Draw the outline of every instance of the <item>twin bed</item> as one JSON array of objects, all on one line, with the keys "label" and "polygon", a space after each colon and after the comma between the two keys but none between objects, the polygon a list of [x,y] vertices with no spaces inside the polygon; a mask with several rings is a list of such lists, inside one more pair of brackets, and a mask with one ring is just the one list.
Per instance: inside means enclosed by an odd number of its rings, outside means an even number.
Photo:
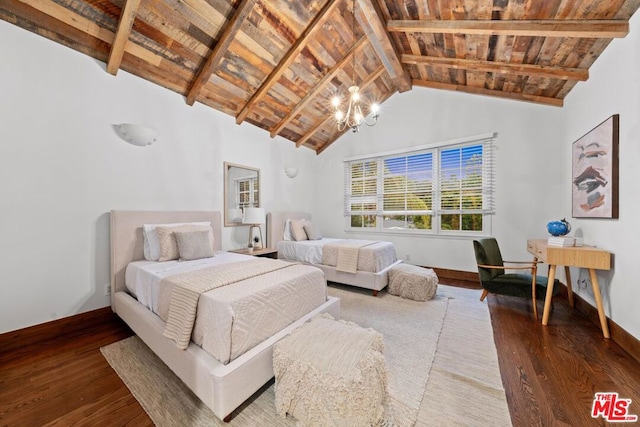
[{"label": "twin bed", "polygon": [[[318,239],[286,240],[286,236],[290,235],[289,230],[284,230],[289,220],[311,222],[311,214],[304,212],[272,212],[267,214],[267,237],[268,247],[276,248],[280,259],[307,263],[323,270],[327,281],[345,284],[372,290],[374,296],[388,284],[388,272],[395,266],[401,263],[397,258],[393,243],[377,241],[354,241],[350,240],[325,238]],[[359,253],[351,266],[341,266],[340,251],[346,252],[352,249]]]},{"label": "twin bed", "polygon": [[[300,325],[318,314],[326,312],[337,318],[340,314],[339,299],[327,296],[324,274],[313,266],[287,263],[220,251],[221,235],[221,212],[179,212],[111,211],[111,272],[112,308],[170,369],[221,419],[228,420],[234,410],[273,377],[272,348],[275,343]],[[185,261],[171,260],[162,262],[145,260],[143,225],[151,224],[194,223],[209,222],[212,231],[215,256]],[[182,349],[177,341],[166,336],[166,325],[172,324],[174,301],[169,302],[174,284],[171,278],[188,276],[192,280],[201,278],[206,273],[222,279],[250,270],[256,273],[241,275],[219,287],[205,292],[197,300],[197,314]]]}]

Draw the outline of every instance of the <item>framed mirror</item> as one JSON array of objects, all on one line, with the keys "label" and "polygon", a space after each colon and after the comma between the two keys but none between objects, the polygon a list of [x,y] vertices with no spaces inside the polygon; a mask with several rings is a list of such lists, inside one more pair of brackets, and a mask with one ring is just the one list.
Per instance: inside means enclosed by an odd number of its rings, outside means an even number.
[{"label": "framed mirror", "polygon": [[258,169],[227,162],[224,162],[224,222],[226,227],[243,225],[242,220],[244,209],[248,207],[260,207],[260,170]]}]

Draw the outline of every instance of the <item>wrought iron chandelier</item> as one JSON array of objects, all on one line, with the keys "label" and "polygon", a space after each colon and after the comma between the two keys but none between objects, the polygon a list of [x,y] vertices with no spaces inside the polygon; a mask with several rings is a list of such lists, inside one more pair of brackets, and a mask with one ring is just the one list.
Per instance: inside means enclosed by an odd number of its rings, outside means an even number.
[{"label": "wrought iron chandelier", "polygon": [[332,100],[332,105],[334,109],[334,115],[337,122],[338,131],[341,131],[348,127],[354,132],[358,132],[361,125],[365,124],[369,126],[374,126],[377,122],[379,115],[379,105],[375,103],[371,104],[368,112],[372,115],[369,121],[363,113],[361,105],[360,89],[356,84],[356,63],[355,59],[356,51],[355,46],[356,42],[355,21],[355,0],[353,0],[352,5],[353,16],[352,27],[352,31],[354,43],[354,47],[352,50],[352,86],[348,87],[349,95],[348,105],[345,112],[341,108],[341,99],[336,95]]}]

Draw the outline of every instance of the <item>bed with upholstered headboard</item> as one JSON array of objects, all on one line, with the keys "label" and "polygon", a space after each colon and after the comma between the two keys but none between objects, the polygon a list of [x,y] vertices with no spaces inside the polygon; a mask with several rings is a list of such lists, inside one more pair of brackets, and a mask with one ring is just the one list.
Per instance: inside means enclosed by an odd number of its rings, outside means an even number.
[{"label": "bed with upholstered headboard", "polygon": [[[321,238],[314,242],[298,242],[304,244],[310,243],[315,247],[309,252],[318,256],[312,257],[301,256],[300,247],[295,247],[297,242],[285,241],[287,220],[312,222],[311,214],[307,212],[291,211],[287,212],[271,212],[267,214],[267,243],[269,247],[278,249],[278,257],[286,260],[306,262],[323,270],[327,281],[345,284],[372,290],[374,296],[388,285],[388,273],[390,269],[403,262],[397,259],[393,244],[389,242],[363,242],[368,246],[360,248],[357,270],[350,272],[344,271],[333,262],[327,262],[327,254],[329,245],[348,243],[349,239],[333,239]],[[369,268],[362,268],[363,263],[359,262],[366,256],[370,257],[369,262],[365,262]]]},{"label": "bed with upholstered headboard", "polygon": [[[272,348],[275,343],[294,329],[317,314],[327,312],[337,318],[340,314],[339,299],[326,296],[327,301],[225,365],[192,341],[185,350],[179,348],[174,341],[164,336],[165,323],[161,318],[139,302],[127,289],[125,282],[125,272],[130,263],[144,259],[143,224],[163,224],[208,221],[212,225],[214,249],[219,250],[221,246],[221,212],[208,211],[198,212],[112,211],[110,219],[111,227],[111,274],[112,308],[165,364],[221,419],[228,420],[235,409],[273,377]],[[230,253],[218,253],[221,257]]]}]

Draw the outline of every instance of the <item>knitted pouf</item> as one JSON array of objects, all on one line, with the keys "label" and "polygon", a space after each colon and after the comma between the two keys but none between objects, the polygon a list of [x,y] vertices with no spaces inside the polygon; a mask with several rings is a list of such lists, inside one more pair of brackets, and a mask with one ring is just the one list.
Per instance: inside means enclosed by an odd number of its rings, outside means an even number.
[{"label": "knitted pouf", "polygon": [[284,417],[288,414],[296,418],[301,426],[362,426],[375,425],[382,419],[384,402],[387,398],[387,373],[383,350],[383,336],[371,328],[364,329],[354,323],[334,320],[328,314],[316,317],[274,345],[275,401],[277,415]]},{"label": "knitted pouf", "polygon": [[437,293],[438,278],[435,272],[431,269],[403,263],[392,268],[389,272],[389,284],[388,293],[405,298],[420,301],[426,301],[433,298]]}]

